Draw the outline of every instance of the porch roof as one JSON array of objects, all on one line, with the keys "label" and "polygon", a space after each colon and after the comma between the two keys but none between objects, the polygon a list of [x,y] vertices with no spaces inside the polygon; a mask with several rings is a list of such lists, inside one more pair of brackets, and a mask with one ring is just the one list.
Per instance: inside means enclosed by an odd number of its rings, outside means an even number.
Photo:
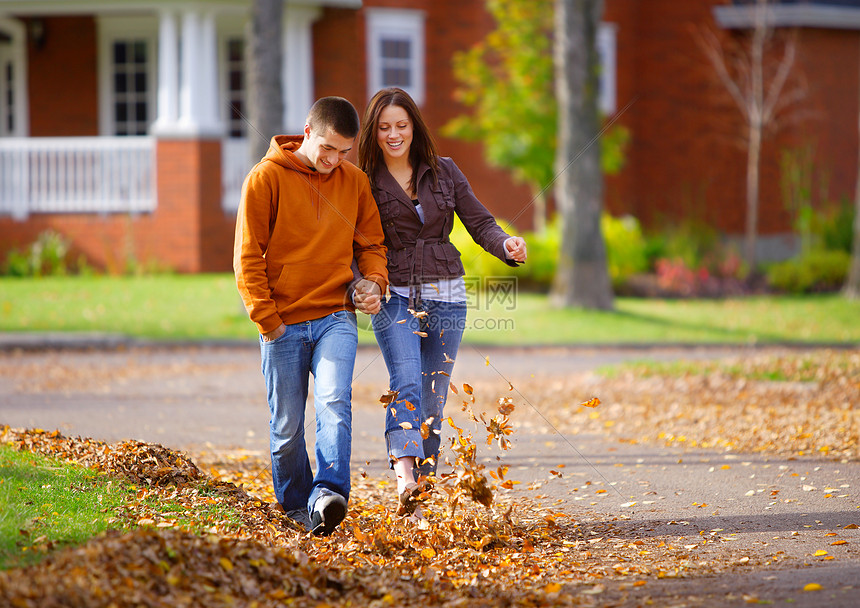
[{"label": "porch roof", "polygon": [[[229,11],[247,11],[252,0],[217,0],[178,2],[174,0],[0,0],[0,14],[31,15],[58,15],[114,13],[133,13],[147,12],[160,9],[197,8],[204,6]],[[284,0],[284,4],[311,7],[322,7],[326,6],[348,8],[360,8],[363,0]]]},{"label": "porch roof", "polygon": [[[821,2],[823,3],[769,4],[765,9],[765,24],[770,27],[792,27],[860,30],[860,7],[853,5]],[[718,24],[726,29],[743,29],[755,27],[757,6],[746,4],[736,5],[714,6],[713,13]]]}]

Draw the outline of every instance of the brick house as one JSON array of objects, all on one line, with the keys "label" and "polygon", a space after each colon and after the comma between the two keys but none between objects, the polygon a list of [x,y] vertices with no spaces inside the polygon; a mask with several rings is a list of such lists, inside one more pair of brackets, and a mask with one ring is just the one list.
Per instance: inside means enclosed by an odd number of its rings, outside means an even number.
[{"label": "brick house", "polygon": [[[48,228],[61,232],[96,266],[119,270],[129,256],[191,273],[229,270],[234,220],[241,182],[250,165],[247,138],[258,136],[241,117],[244,94],[242,56],[249,0],[170,1],[166,0],[0,0],[0,260],[10,248],[26,245]],[[632,132],[625,169],[607,183],[606,204],[613,213],[631,213],[652,225],[677,217],[697,217],[730,236],[743,232],[745,152],[734,143],[743,125],[695,42],[693,30],[708,25],[728,37],[750,25],[746,6],[725,0],[608,0],[599,39],[603,63],[601,108]],[[308,107],[319,96],[335,94],[350,98],[361,111],[370,94],[383,85],[398,84],[412,91],[434,129],[466,110],[451,97],[455,86],[450,67],[453,54],[472,45],[494,27],[483,0],[285,0],[285,130],[299,133]],[[780,191],[780,151],[812,141],[817,165],[826,171],[829,199],[852,195],[857,164],[857,137],[860,0],[824,2],[781,2],[771,14],[778,26],[798,29],[798,71],[806,75],[809,94],[802,100],[808,119],[785,128],[765,146],[760,227],[764,245],[780,244],[791,226]],[[532,199],[529,190],[483,162],[480,146],[439,137],[440,148],[464,169],[479,197],[499,216],[530,219],[519,211]]]}]

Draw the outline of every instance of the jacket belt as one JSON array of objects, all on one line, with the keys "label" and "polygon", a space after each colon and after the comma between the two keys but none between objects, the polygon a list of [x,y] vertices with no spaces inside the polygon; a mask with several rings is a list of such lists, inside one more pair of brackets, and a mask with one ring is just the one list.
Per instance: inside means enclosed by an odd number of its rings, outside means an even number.
[{"label": "jacket belt", "polygon": [[408,307],[417,311],[420,304],[420,292],[422,284],[423,268],[423,257],[424,259],[423,248],[425,243],[424,239],[417,239],[415,245],[415,251],[412,261],[411,275],[409,283],[409,298]]}]

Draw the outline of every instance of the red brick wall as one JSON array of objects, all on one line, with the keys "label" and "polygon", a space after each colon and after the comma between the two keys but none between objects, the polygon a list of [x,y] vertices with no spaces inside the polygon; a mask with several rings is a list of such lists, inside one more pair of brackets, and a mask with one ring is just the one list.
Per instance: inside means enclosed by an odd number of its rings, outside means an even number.
[{"label": "red brick wall", "polygon": [[786,144],[795,147],[810,144],[816,150],[815,165],[818,172],[816,182],[827,186],[826,197],[831,201],[852,200],[857,177],[858,155],[858,113],[860,109],[860,33],[853,31],[806,29],[798,39],[798,64],[808,83],[808,97],[804,98],[793,118],[786,126]]},{"label": "red brick wall", "polygon": [[[696,218],[728,234],[740,234],[745,229],[746,169],[745,122],[694,39],[700,27],[716,28],[711,9],[726,0],[647,0],[607,0],[604,20],[618,24],[618,107],[636,99],[619,121],[630,129],[632,138],[622,175],[608,179],[606,205],[615,213],[629,212],[654,227],[676,218]],[[799,34],[797,65],[788,88],[793,88],[804,75],[812,84],[808,95],[780,116],[778,131],[767,134],[761,166],[759,232],[764,235],[791,231],[791,220],[783,204],[780,158],[783,151],[811,140],[817,143],[815,164],[830,177],[829,197],[834,200],[852,195],[856,170],[858,93],[858,33],[803,29]]]},{"label": "red brick wall", "polygon": [[221,148],[219,140],[159,140],[157,145],[158,207],[152,218],[152,231],[146,234],[146,239],[140,250],[145,258],[156,258],[183,272],[206,272],[230,270],[232,261],[232,242],[235,217],[221,210]]},{"label": "red brick wall", "polygon": [[[739,184],[722,159],[737,156],[739,151],[717,140],[726,112],[720,104],[718,84],[711,81],[712,71],[694,39],[696,24],[712,24],[710,0],[691,0],[681,3],[670,0],[650,0],[646,3],[618,0],[608,0],[605,20],[617,24],[618,93],[617,104],[619,110],[632,100],[633,104],[618,120],[630,130],[631,137],[626,166],[620,175],[608,181],[607,204],[612,211],[631,213],[649,224],[660,224],[668,217],[693,216],[711,223],[730,225],[727,196],[717,191]],[[731,124],[726,129],[734,136],[735,125]]]},{"label": "red brick wall", "polygon": [[35,137],[46,136],[97,136],[99,130],[98,109],[96,24],[94,17],[44,17],[44,45],[37,49],[31,40],[28,46],[28,69],[30,112],[30,135]]}]

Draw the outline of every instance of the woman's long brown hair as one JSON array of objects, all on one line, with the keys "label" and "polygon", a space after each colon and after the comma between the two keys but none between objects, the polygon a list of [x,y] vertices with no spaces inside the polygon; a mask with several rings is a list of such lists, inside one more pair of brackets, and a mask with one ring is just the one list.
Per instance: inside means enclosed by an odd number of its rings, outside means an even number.
[{"label": "woman's long brown hair", "polygon": [[413,126],[413,137],[409,152],[409,160],[412,170],[410,186],[413,191],[417,188],[417,172],[422,163],[426,163],[430,168],[434,183],[436,182],[438,166],[437,160],[438,154],[435,143],[417,105],[408,93],[399,88],[388,88],[378,91],[373,97],[365,110],[359,137],[358,154],[359,166],[368,176],[373,187],[377,169],[384,164],[383,154],[376,137],[380,114],[386,107],[394,105],[403,108],[408,114]]}]

